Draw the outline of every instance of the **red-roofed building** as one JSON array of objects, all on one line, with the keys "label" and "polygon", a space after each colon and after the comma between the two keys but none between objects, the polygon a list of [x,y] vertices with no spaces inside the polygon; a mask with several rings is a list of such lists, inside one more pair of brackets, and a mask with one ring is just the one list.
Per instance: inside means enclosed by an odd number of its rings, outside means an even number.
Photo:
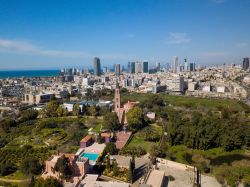
[{"label": "red-roofed building", "polygon": [[104,132],[106,133],[101,133],[101,137],[104,138],[105,143],[107,143],[111,142],[112,135],[111,134],[111,133]]},{"label": "red-roofed building", "polygon": [[127,120],[126,115],[127,112],[132,109],[137,105],[140,103],[138,102],[133,102],[127,101],[129,102],[125,103],[123,107],[121,107],[121,101],[120,88],[118,83],[116,84],[115,95],[115,111],[118,117],[120,123],[125,124],[127,124]]},{"label": "red-roofed building", "polygon": [[89,135],[85,136],[80,142],[80,147],[83,148],[90,146],[92,142],[92,137]]}]

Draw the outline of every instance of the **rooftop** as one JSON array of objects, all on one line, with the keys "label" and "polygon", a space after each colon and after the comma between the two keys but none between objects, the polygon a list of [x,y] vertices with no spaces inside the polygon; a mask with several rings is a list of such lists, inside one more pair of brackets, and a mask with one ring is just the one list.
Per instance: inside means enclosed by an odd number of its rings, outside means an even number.
[{"label": "rooftop", "polygon": [[89,135],[85,136],[80,142],[87,142],[91,140],[93,138]]},{"label": "rooftop", "polygon": [[162,185],[163,180],[165,176],[165,175],[164,171],[155,170],[151,171],[151,172],[147,180],[146,184],[150,185],[154,187],[161,187]]}]

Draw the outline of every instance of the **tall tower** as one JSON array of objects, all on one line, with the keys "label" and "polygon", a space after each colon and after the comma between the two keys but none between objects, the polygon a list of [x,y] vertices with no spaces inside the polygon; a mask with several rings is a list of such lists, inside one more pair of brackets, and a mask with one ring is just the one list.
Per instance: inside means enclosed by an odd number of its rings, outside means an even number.
[{"label": "tall tower", "polygon": [[173,62],[173,64],[172,69],[174,73],[177,73],[177,70],[179,65],[178,61],[178,57],[176,56],[175,55]]},{"label": "tall tower", "polygon": [[120,76],[121,72],[121,69],[120,64],[116,64],[115,67],[115,72],[116,76]]},{"label": "tall tower", "polygon": [[243,66],[242,66],[244,70],[247,70],[248,69],[250,64],[248,56],[247,58],[246,56],[243,60]]},{"label": "tall tower", "polygon": [[143,73],[148,73],[149,72],[148,63],[147,61],[143,61],[143,66],[142,70],[143,68]]},{"label": "tall tower", "polygon": [[120,89],[118,81],[116,84],[115,95],[115,111],[119,110],[121,107],[121,102]]},{"label": "tall tower", "polygon": [[94,73],[95,76],[100,76],[101,74],[101,66],[100,59],[101,58],[95,57],[93,61]]}]

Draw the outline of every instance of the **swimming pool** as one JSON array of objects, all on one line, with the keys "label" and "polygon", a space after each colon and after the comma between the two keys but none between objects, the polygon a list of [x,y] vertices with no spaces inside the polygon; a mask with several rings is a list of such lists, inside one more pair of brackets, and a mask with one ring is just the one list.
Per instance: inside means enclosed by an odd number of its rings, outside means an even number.
[{"label": "swimming pool", "polygon": [[99,154],[95,153],[84,153],[80,156],[83,157],[87,158],[92,161],[96,161],[99,156]]}]

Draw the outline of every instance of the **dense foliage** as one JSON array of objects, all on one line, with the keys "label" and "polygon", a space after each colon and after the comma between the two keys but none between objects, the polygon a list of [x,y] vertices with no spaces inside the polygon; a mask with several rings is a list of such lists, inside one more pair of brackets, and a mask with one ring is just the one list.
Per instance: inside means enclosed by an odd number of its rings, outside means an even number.
[{"label": "dense foliage", "polygon": [[221,118],[214,115],[207,115],[205,116],[200,113],[193,112],[191,118],[183,117],[181,113],[176,111],[169,114],[169,122],[167,126],[168,140],[171,145],[176,145],[183,144],[190,148],[197,149],[203,149],[205,150],[217,147],[222,147],[228,151],[241,148],[247,144],[247,133],[249,133],[249,128],[236,117],[225,118]]},{"label": "dense foliage", "polygon": [[139,146],[133,146],[129,147],[125,147],[121,149],[119,153],[123,155],[128,155],[132,156],[133,155],[139,157],[146,154],[146,150]]},{"label": "dense foliage", "polygon": [[128,111],[126,115],[127,119],[128,127],[130,130],[135,131],[143,127],[144,124],[142,123],[144,122],[143,119],[143,113],[141,108],[137,107],[134,108]]},{"label": "dense foliage", "polygon": [[45,179],[41,178],[38,178],[34,180],[34,184],[30,185],[32,187],[63,187],[62,183],[58,180],[56,178],[50,177]]},{"label": "dense foliage", "polygon": [[72,173],[72,172],[70,168],[70,162],[68,158],[63,155],[62,155],[57,161],[54,168],[55,170],[56,171],[60,173],[60,178],[65,179],[69,179],[71,177]]},{"label": "dense foliage", "polygon": [[106,114],[103,118],[103,128],[114,132],[116,130],[122,129],[121,128],[121,124],[120,124],[116,113],[110,112]]},{"label": "dense foliage", "polygon": [[29,175],[27,174],[31,174],[35,175],[40,174],[42,170],[42,166],[38,159],[31,157],[27,157],[29,158],[26,158],[22,161],[21,166],[21,170],[23,173]]},{"label": "dense foliage", "polygon": [[115,144],[112,142],[108,142],[110,143],[106,143],[105,151],[110,154],[113,155],[117,152],[117,150]]}]

